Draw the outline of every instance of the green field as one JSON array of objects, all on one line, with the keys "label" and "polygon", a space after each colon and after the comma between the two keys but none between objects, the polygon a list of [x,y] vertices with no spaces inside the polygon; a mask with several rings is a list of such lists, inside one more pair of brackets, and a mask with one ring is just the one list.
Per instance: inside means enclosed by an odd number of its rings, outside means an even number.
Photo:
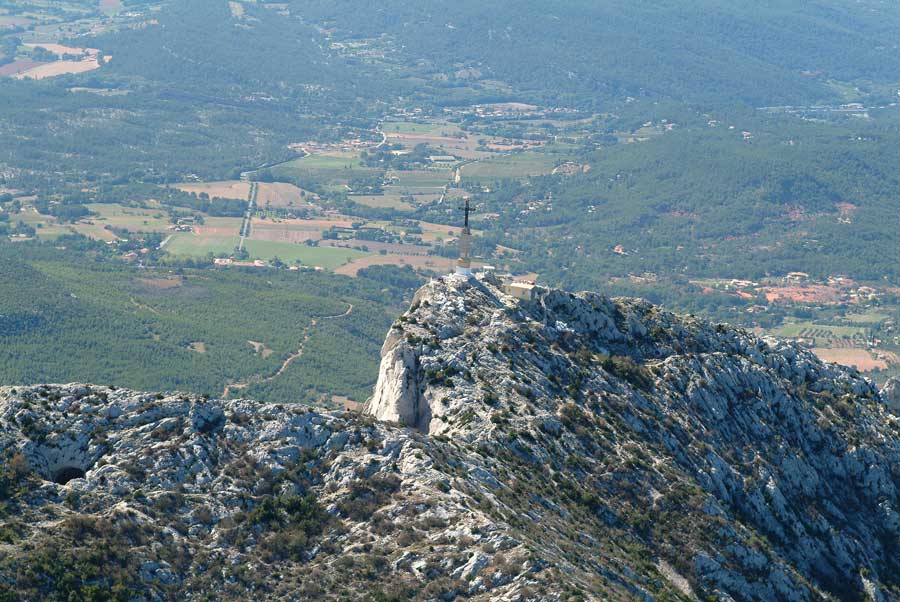
[{"label": "green field", "polygon": [[199,236],[189,233],[174,234],[164,249],[170,254],[177,256],[190,256],[203,257],[211,253],[215,255],[231,254],[240,242],[240,236]]},{"label": "green field", "polygon": [[852,323],[867,324],[877,324],[887,320],[891,317],[887,314],[875,312],[868,312],[861,314],[853,314],[845,316],[846,320]]},{"label": "green field", "polygon": [[52,240],[62,235],[72,233],[72,229],[68,226],[59,224],[54,217],[42,215],[32,211],[24,211],[11,216],[11,222],[16,223],[20,221],[36,229],[36,235],[39,239],[46,240]]},{"label": "green field", "polygon": [[424,123],[402,122],[385,122],[382,127],[382,131],[389,134],[393,133],[402,134],[427,134],[440,135],[441,131],[448,127],[446,124],[438,123]]},{"label": "green field", "polygon": [[486,159],[462,167],[462,181],[490,181],[505,178],[522,178],[535,175],[548,174],[553,170],[559,158],[557,155],[534,152],[526,152],[522,153]]},{"label": "green field", "polygon": [[148,209],[127,207],[117,204],[105,204],[96,203],[87,205],[88,209],[97,215],[90,220],[101,226],[107,225],[132,231],[165,231],[171,224],[165,211],[154,209]]},{"label": "green field", "polygon": [[[243,221],[243,218],[227,217],[205,217],[204,224],[199,228],[207,229],[214,228],[217,230],[217,234],[230,234],[232,230],[235,236],[239,235],[241,225]],[[222,232],[223,230],[227,232]]]},{"label": "green field", "polygon": [[[851,338],[854,336],[865,336],[866,332],[865,328],[849,326],[843,326],[823,324],[818,324],[807,321],[801,322],[790,322],[786,323],[771,332],[773,335],[787,338],[794,338],[804,336],[814,336],[818,338]],[[812,335],[809,333],[817,333]]]},{"label": "green field", "polygon": [[275,166],[271,170],[273,175],[276,179],[309,178],[321,184],[347,183],[354,179],[371,177],[378,174],[379,170],[361,165],[359,158],[336,157],[321,155],[312,155]]},{"label": "green field", "polygon": [[398,182],[394,186],[401,190],[416,188],[439,188],[448,184],[452,174],[452,170],[446,169],[429,169],[425,170],[397,171],[390,171],[387,176],[397,178]]},{"label": "green field", "polygon": [[[355,250],[329,247],[314,247],[295,243],[246,239],[244,245],[251,259],[262,259],[268,261],[278,258],[288,264],[300,263],[305,265],[318,266],[328,269],[334,269],[353,259],[367,255],[367,253]],[[189,233],[180,233],[173,236],[165,248],[170,255],[204,257],[211,253],[215,255],[230,255],[238,245],[240,240],[239,236],[199,236]]]},{"label": "green field", "polygon": [[356,258],[366,256],[367,253],[350,249],[344,249],[329,247],[313,247],[305,245],[286,242],[251,240],[245,240],[245,247],[252,258],[257,259],[271,260],[276,257],[289,264],[299,262],[305,265],[318,266],[328,269],[334,269]]},{"label": "green field", "polygon": [[356,195],[349,197],[353,202],[372,207],[398,209],[396,210],[410,211],[414,209],[414,206],[402,200],[402,195],[398,194],[384,194],[382,195]]}]

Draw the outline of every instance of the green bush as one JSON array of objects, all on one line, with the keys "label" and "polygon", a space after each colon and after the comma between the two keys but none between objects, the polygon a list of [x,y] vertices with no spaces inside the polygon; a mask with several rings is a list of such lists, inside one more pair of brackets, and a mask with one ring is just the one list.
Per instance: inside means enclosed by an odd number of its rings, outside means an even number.
[{"label": "green bush", "polygon": [[628,382],[637,388],[647,390],[653,388],[653,377],[648,368],[637,363],[631,357],[625,356],[613,355],[602,359],[602,367],[608,372],[619,378]]}]

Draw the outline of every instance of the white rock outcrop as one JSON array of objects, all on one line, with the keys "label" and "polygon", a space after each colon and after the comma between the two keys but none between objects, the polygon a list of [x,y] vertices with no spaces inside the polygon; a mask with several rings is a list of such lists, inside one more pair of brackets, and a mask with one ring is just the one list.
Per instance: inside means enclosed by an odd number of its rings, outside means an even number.
[{"label": "white rock outcrop", "polygon": [[888,411],[897,383],[879,391],[855,371],[825,364],[800,347],[723,325],[674,315],[641,301],[536,287],[531,301],[508,297],[495,280],[444,278],[425,285],[385,339],[377,386],[362,415],[244,401],[222,401],[175,393],[152,394],[81,384],[0,388],[0,599],[65,599],[117,588],[127,600],[344,600],[348,599],[513,601],[701,599],[727,601],[900,600],[900,418]]}]

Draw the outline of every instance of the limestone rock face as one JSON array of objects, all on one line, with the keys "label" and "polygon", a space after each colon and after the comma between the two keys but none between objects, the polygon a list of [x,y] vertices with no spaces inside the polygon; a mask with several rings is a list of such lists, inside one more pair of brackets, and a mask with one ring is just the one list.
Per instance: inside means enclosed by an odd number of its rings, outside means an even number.
[{"label": "limestone rock face", "polygon": [[416,355],[410,347],[401,343],[383,350],[380,372],[383,377],[379,379],[373,396],[366,405],[366,412],[380,420],[405,424],[426,430],[430,419],[429,407],[424,403],[422,395],[422,383],[419,372],[419,367]]},{"label": "limestone rock face", "polygon": [[[773,339],[760,339],[743,330],[670,314],[640,300],[610,299],[594,293],[575,293],[536,287],[532,301],[521,301],[503,293],[499,281],[446,277],[422,287],[410,309],[392,328],[375,394],[364,410],[379,419],[399,422],[424,433],[492,451],[491,476],[500,472],[500,457],[544,474],[552,492],[540,493],[531,512],[560,531],[580,524],[580,550],[608,569],[623,559],[600,551],[604,542],[619,536],[669,568],[666,584],[723,600],[898,599],[900,556],[897,504],[900,481],[900,444],[897,418],[888,411],[900,398],[897,380],[880,392],[854,370],[823,363],[801,347]],[[586,501],[595,531],[572,518],[580,514],[567,500]],[[652,588],[632,582],[634,596],[653,595]],[[575,562],[565,570],[589,570],[590,562]]]},{"label": "limestone rock face", "polygon": [[881,395],[890,411],[897,415],[900,415],[900,379],[894,377],[890,377],[881,390]]},{"label": "limestone rock face", "polygon": [[888,410],[897,384],[880,391],[855,371],[823,363],[800,347],[723,325],[667,313],[643,301],[536,288],[530,301],[506,296],[498,281],[447,277],[424,286],[386,337],[377,385],[362,414],[316,411],[297,406],[211,400],[175,393],[152,394],[81,384],[0,388],[0,599],[87,599],[97,587],[130,600],[348,600],[702,600],[735,601],[900,600],[900,420]]}]

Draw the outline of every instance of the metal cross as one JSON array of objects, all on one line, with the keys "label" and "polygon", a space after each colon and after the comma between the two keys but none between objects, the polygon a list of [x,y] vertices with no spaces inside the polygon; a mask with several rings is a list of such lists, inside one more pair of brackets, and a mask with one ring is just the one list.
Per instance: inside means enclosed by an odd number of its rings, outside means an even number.
[{"label": "metal cross", "polygon": [[460,210],[464,211],[464,217],[465,215],[464,223],[464,227],[467,228],[469,227],[469,219],[470,213],[475,212],[470,206],[468,197],[467,199],[466,197],[464,206],[459,207]]}]

